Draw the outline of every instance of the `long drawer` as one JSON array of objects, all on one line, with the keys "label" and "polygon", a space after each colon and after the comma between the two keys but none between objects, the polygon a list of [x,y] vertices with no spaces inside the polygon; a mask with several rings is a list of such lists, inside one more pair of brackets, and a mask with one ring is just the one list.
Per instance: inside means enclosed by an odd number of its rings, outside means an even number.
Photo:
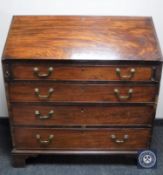
[{"label": "long drawer", "polygon": [[155,114],[154,106],[150,105],[146,106],[134,105],[135,106],[127,105],[108,105],[98,106],[100,105],[92,106],[85,106],[87,105],[81,106],[76,105],[70,106],[63,106],[45,105],[35,104],[31,105],[19,104],[19,103],[11,106],[11,113],[12,119],[15,125],[33,125],[37,126],[42,125],[42,126],[65,125],[102,125],[126,125],[124,126],[132,125],[136,126],[137,125],[151,125]]},{"label": "long drawer", "polygon": [[89,83],[85,84],[77,83],[62,83],[48,82],[44,83],[40,82],[29,83],[25,82],[23,83],[18,82],[16,83],[10,83],[9,88],[9,97],[11,101],[24,102],[31,102],[33,101],[38,102],[42,101],[57,102],[109,102],[154,102],[158,90],[157,86],[153,85],[154,84],[146,85],[121,84],[98,84],[94,83],[90,84]]},{"label": "long drawer", "polygon": [[81,149],[94,150],[135,150],[147,148],[149,145],[151,130],[150,128],[144,129],[137,128],[133,129],[128,129],[124,128],[118,129],[113,128],[107,129],[51,129],[29,128],[14,128],[14,134],[15,148],[18,149],[57,149],[59,150],[64,149],[68,150],[72,149],[76,149],[83,150]]},{"label": "long drawer", "polygon": [[150,81],[155,79],[155,69],[151,66],[129,65],[78,65],[80,64],[72,65],[67,65],[47,64],[49,63],[43,64],[39,64],[37,61],[36,63],[30,64],[13,64],[11,70],[12,68],[12,73],[13,79],[24,80],[37,80],[41,79],[58,80],[85,80],[83,81],[92,80],[102,80],[107,81],[112,80],[110,81],[119,80],[140,81]]}]

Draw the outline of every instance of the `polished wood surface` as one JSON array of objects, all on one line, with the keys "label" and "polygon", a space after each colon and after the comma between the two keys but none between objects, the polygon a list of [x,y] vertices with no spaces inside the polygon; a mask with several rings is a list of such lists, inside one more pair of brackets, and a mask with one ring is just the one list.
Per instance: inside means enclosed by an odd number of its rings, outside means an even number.
[{"label": "polished wood surface", "polygon": [[[67,149],[79,149],[98,150],[120,150],[137,150],[146,148],[149,144],[151,129],[142,129],[138,128],[128,129],[88,129],[82,130],[84,129],[49,129],[29,128],[14,128],[15,148],[20,149],[60,149],[58,150]],[[43,141],[47,140],[50,135],[53,135],[54,137],[49,144],[45,145],[41,145],[39,141],[35,138],[38,133],[41,137],[41,141]],[[115,141],[111,139],[112,134],[116,136],[118,140],[123,140],[124,136],[128,134],[128,139],[125,141],[121,143],[115,143]]]},{"label": "polished wood surface", "polygon": [[25,165],[25,160],[29,157],[42,154],[135,154],[140,150],[145,149],[149,149],[151,140],[153,123],[155,116],[158,99],[162,66],[162,57],[153,23],[151,17],[123,17],[55,16],[14,16],[12,22],[6,43],[3,54],[3,68],[7,100],[10,118],[11,130],[13,149],[12,153],[14,166],[21,166]]},{"label": "polished wood surface", "polygon": [[4,51],[3,58],[8,59],[38,59],[75,60],[145,60],[147,61],[152,60],[157,61],[161,59],[162,57],[155,33],[155,30],[153,24],[152,19],[148,17],[98,17],[76,16],[14,16]]},{"label": "polished wood surface", "polygon": [[[147,106],[134,105],[136,106],[127,105],[123,106],[119,105],[109,106],[111,105],[99,106],[74,106],[76,105],[70,106],[64,106],[58,105],[60,106],[48,105],[49,106],[41,105],[20,105],[16,104],[11,107],[11,114],[14,125],[35,126],[55,126],[62,125],[60,126],[87,125],[109,126],[111,125],[120,126],[124,125],[126,126],[133,125],[131,126],[138,125],[151,125],[153,119],[155,114],[154,106],[149,105]],[[35,115],[36,111],[40,111],[40,115]],[[50,111],[54,111],[52,115],[48,115]]]},{"label": "polished wood surface", "polygon": [[[65,83],[49,83],[49,82],[42,84],[43,83],[39,83],[35,82],[37,83],[11,83],[9,90],[10,95],[9,97],[11,101],[16,102],[43,102],[41,101],[50,102],[99,102],[97,101],[104,102],[154,102],[157,89],[158,88],[153,85],[143,86],[139,86],[116,84],[95,84]],[[40,90],[39,94],[42,95],[48,95],[49,90],[53,87],[53,91],[51,94],[48,98],[40,98],[36,95],[35,90],[36,88]],[[122,99],[118,98],[114,91],[116,89],[118,89],[120,93],[119,92],[119,97],[124,96],[129,96],[128,93],[131,88],[133,91],[130,98]]]},{"label": "polished wood surface", "polygon": [[[34,63],[36,64],[13,64],[11,69],[12,73],[12,78],[16,80],[65,80],[69,81],[67,80],[92,81],[99,81],[97,80],[104,81],[117,81],[121,80],[136,81],[148,81],[155,80],[155,77],[153,77],[155,70],[156,66],[152,66],[130,65],[105,65],[107,64],[101,65],[96,65],[92,64],[92,65],[85,64],[81,65],[77,64],[73,65],[57,65],[53,63],[49,64],[38,64],[38,62]],[[53,67],[53,71],[48,75],[48,69]],[[47,76],[42,77],[41,75],[39,78],[39,74],[47,74]],[[34,70],[36,68],[38,68],[38,73],[36,74]],[[118,74],[116,69],[120,69],[120,73]],[[132,70],[136,70],[135,71],[132,76]]]}]

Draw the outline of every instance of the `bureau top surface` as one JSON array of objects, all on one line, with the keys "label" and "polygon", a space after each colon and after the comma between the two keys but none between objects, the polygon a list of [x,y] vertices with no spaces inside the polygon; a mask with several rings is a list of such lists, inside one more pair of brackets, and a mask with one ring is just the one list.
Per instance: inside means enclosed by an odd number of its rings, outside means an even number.
[{"label": "bureau top surface", "polygon": [[162,58],[158,42],[152,20],[150,17],[108,17],[96,16],[92,17],[86,16],[14,16],[11,25],[4,50],[3,59],[18,59],[22,60],[27,59],[32,60],[44,59],[51,60],[134,60],[157,61],[161,60]]}]

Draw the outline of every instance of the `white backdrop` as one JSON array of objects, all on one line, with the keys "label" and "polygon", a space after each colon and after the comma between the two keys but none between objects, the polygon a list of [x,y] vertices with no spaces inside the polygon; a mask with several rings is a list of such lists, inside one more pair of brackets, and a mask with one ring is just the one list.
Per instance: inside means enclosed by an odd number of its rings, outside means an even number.
[{"label": "white backdrop", "polygon": [[[155,24],[156,29],[161,46],[163,52],[163,0],[0,0],[0,56],[2,53],[5,42],[11,19],[13,15],[109,15],[114,16],[112,15],[125,16],[152,16]],[[0,63],[0,116],[7,116],[7,110],[4,89],[4,85],[2,75],[2,68]],[[163,118],[163,80],[161,84],[161,88],[162,87],[160,92],[159,103],[157,111],[157,118]]]}]

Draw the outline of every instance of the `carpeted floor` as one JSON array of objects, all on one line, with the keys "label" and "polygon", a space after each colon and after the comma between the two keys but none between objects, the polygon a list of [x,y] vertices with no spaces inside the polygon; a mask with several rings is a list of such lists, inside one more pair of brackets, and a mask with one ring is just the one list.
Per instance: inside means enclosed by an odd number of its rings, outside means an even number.
[{"label": "carpeted floor", "polygon": [[139,169],[137,168],[135,159],[123,156],[119,157],[103,156],[59,156],[53,157],[45,156],[34,158],[29,159],[25,168],[14,168],[11,166],[10,159],[11,141],[10,143],[9,127],[7,122],[0,122],[0,175],[162,175],[163,173],[163,127],[159,126],[155,127],[153,135],[152,148],[156,149],[158,158],[157,169]]}]

